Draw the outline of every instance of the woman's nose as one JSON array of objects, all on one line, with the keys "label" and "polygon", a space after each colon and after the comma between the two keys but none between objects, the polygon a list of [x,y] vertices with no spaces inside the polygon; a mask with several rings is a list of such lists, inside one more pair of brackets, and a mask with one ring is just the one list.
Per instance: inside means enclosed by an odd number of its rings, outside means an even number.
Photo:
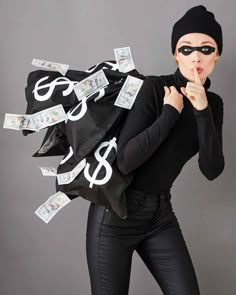
[{"label": "woman's nose", "polygon": [[201,59],[201,52],[200,52],[196,50],[192,52],[191,57],[193,62],[195,63],[199,63]]}]

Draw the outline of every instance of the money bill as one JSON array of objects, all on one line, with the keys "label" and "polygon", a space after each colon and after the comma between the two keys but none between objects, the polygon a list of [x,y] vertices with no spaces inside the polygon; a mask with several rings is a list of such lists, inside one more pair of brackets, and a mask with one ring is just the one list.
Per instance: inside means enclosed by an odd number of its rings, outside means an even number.
[{"label": "money bill", "polygon": [[57,174],[57,180],[59,185],[68,184],[72,182],[79,174],[84,168],[86,165],[86,159],[82,159],[78,164],[73,170],[65,173]]},{"label": "money bill", "polygon": [[39,167],[41,171],[44,176],[56,176],[57,174],[57,169],[53,167]]},{"label": "money bill", "polygon": [[35,211],[35,214],[40,218],[46,223],[48,223],[61,209],[71,201],[67,196],[67,195],[60,191],[53,195],[44,203]]},{"label": "money bill", "polygon": [[52,126],[66,120],[67,116],[62,105],[60,104],[55,106],[44,110],[39,112],[32,115],[32,119],[35,125],[37,130],[43,129],[43,128],[47,127]]},{"label": "money bill", "polygon": [[6,113],[3,128],[19,130],[23,130],[39,131],[39,130],[59,123],[66,120],[67,116],[62,105],[61,104],[56,106],[55,106],[31,115],[24,115],[12,114]]},{"label": "money bill", "polygon": [[134,69],[135,69],[135,67],[132,56],[131,52],[130,47],[125,47],[121,48],[118,48],[114,49],[115,58],[120,72],[121,72],[125,73],[130,71]]},{"label": "money bill", "polygon": [[9,129],[20,130],[24,130],[37,131],[37,130],[32,119],[30,115],[23,115],[6,113],[5,116],[3,128]]},{"label": "money bill", "polygon": [[116,100],[114,104],[115,105],[122,108],[131,109],[139,91],[143,83],[143,80],[128,75],[124,84],[120,91]]},{"label": "money bill", "polygon": [[82,100],[82,98],[86,97],[100,90],[109,84],[109,82],[106,77],[104,71],[101,69],[78,83],[74,86],[74,90],[78,98],[78,100]]},{"label": "money bill", "polygon": [[46,223],[48,223],[61,209],[71,201],[67,196],[65,193],[58,191],[57,193],[53,195],[44,203],[35,211],[35,214],[40,218]]},{"label": "money bill", "polygon": [[65,64],[57,63],[43,60],[37,59],[33,59],[32,61],[32,65],[39,67],[44,68],[51,70],[60,72],[63,76],[65,76],[69,68],[69,65]]}]

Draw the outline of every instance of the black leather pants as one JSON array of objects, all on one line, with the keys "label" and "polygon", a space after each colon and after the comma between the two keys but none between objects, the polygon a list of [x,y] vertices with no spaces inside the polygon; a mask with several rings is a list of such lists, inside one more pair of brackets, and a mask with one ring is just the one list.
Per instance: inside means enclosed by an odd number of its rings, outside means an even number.
[{"label": "black leather pants", "polygon": [[172,207],[170,192],[164,193],[157,195],[151,195],[128,189],[127,198],[128,215],[127,219],[122,219],[110,210],[106,210],[104,207],[91,203],[88,215],[86,251],[91,284],[91,289],[92,295],[128,295],[132,256],[135,249],[138,253],[159,285],[164,295],[199,295],[200,293],[193,265],[184,239],[179,224]]}]

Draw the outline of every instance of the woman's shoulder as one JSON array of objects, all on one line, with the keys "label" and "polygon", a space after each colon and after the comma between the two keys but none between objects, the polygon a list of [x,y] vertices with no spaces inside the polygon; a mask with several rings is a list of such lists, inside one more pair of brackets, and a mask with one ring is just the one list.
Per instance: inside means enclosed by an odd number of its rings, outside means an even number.
[{"label": "woman's shoulder", "polygon": [[173,74],[166,75],[162,74],[164,75],[160,75],[156,76],[152,75],[146,76],[147,78],[150,82],[151,83],[155,83],[153,84],[157,87],[159,87],[163,88],[165,86],[169,86],[174,85],[174,79]]},{"label": "woman's shoulder", "polygon": [[154,99],[159,110],[162,108],[163,104],[163,100],[165,93],[164,86],[171,87],[169,86],[175,85],[174,83],[173,74],[169,74],[171,75],[148,75],[144,81],[144,84],[147,86],[143,88],[148,88],[152,89],[154,94],[153,99]]},{"label": "woman's shoulder", "polygon": [[153,97],[157,97],[161,96],[162,97],[164,93],[164,86],[167,84],[163,83],[163,82],[160,76],[148,75],[149,76],[145,76],[145,78],[143,82],[141,89],[140,93],[141,92],[144,94],[153,94]]},{"label": "woman's shoulder", "polygon": [[214,117],[220,119],[218,118],[222,118],[220,120],[222,121],[224,110],[224,105],[223,100],[220,95],[216,94],[216,93],[211,91],[207,91],[207,96],[208,102],[210,106]]},{"label": "woman's shoulder", "polygon": [[148,80],[149,78],[155,86],[157,88],[164,92],[164,86],[171,87],[169,86],[175,85],[175,83],[174,74],[164,75],[165,74],[157,76],[151,75],[153,76],[147,76]]},{"label": "woman's shoulder", "polygon": [[159,112],[163,104],[163,99],[165,91],[164,90],[164,85],[162,81],[159,76],[149,75],[150,76],[146,76],[140,89],[134,104],[133,109],[137,109],[139,108],[146,109],[144,108],[151,109],[156,112]]},{"label": "woman's shoulder", "polygon": [[208,101],[212,107],[223,107],[223,100],[221,96],[220,95],[216,93],[211,91],[207,91],[207,95]]}]

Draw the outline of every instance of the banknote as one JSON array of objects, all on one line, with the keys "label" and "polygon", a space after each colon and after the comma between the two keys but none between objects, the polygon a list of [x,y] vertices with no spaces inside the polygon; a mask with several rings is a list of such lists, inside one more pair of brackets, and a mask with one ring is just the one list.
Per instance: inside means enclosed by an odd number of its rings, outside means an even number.
[{"label": "banknote", "polygon": [[130,47],[125,47],[121,48],[118,48],[114,49],[115,58],[120,72],[121,72],[125,73],[130,71],[134,69],[135,69],[135,67],[132,56],[131,52]]},{"label": "banknote", "polygon": [[26,115],[12,114],[6,113],[3,128],[19,130],[23,130],[39,131],[39,130],[59,123],[66,120],[67,116],[62,105],[61,104],[56,106],[55,106],[31,115]]},{"label": "banknote", "polygon": [[35,211],[35,214],[40,218],[46,223],[48,223],[61,209],[71,201],[67,196],[65,193],[58,191],[57,193],[53,195],[44,203]]},{"label": "banknote", "polygon": [[44,110],[39,112],[32,115],[32,120],[34,123],[37,130],[43,129],[43,128],[47,127],[52,126],[66,120],[67,116],[62,105],[60,104],[55,106]]},{"label": "banknote", "polygon": [[139,91],[143,83],[143,80],[128,75],[123,86],[122,87],[114,104],[115,105],[123,108],[130,109],[131,109]]},{"label": "banknote", "polygon": [[41,171],[44,176],[56,176],[57,174],[57,169],[53,167],[39,167]]},{"label": "banknote", "polygon": [[81,100],[83,98],[95,93],[96,92],[108,85],[109,83],[103,70],[101,69],[78,83],[74,86],[74,90],[78,98],[78,100]]},{"label": "banknote", "polygon": [[69,68],[69,65],[48,61],[37,59],[33,59],[32,61],[32,65],[39,67],[45,68],[51,70],[60,72],[63,76],[65,76]]},{"label": "banknote", "polygon": [[36,127],[30,115],[24,115],[16,114],[6,113],[5,116],[3,128],[10,129],[19,130],[23,130],[37,131]]},{"label": "banknote", "polygon": [[65,173],[57,174],[57,180],[59,185],[68,184],[72,182],[79,174],[84,168],[86,165],[86,159],[83,159],[77,164],[73,170]]}]

